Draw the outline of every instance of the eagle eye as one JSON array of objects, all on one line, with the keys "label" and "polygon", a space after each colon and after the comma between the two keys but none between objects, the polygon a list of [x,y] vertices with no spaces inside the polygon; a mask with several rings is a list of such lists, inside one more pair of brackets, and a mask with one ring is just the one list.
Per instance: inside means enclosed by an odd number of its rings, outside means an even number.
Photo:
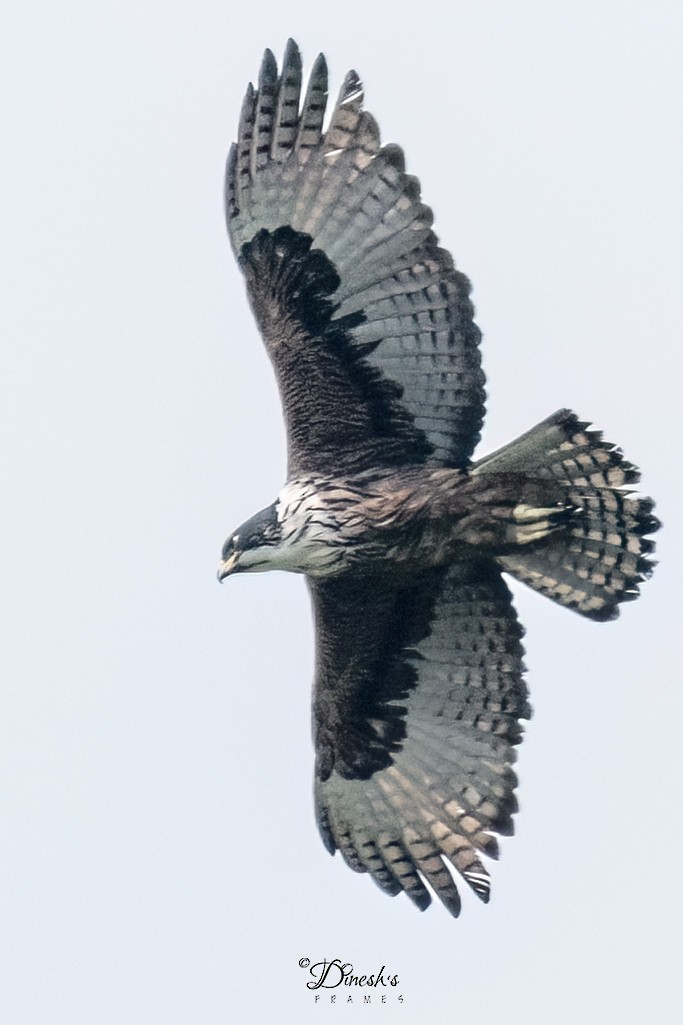
[{"label": "eagle eye", "polygon": [[235,552],[237,548],[237,544],[239,540],[239,534],[237,533],[227,539],[224,544],[222,552],[222,557],[223,561],[227,560],[231,554]]}]

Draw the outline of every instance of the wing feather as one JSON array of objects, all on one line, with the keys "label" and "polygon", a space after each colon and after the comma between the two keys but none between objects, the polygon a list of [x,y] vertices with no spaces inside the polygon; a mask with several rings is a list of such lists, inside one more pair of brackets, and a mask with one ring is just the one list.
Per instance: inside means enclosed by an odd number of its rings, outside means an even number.
[{"label": "wing feather", "polygon": [[300,54],[294,43],[290,40],[287,45],[284,57],[271,137],[270,150],[271,159],[280,163],[285,161],[294,149],[297,137],[299,122],[299,109],[302,81],[302,70]]},{"label": "wing feather", "polygon": [[[314,63],[311,73],[299,121],[299,128],[295,146],[300,163],[305,163],[311,151],[320,145],[322,134],[322,129],[327,100],[328,80],[328,72],[324,55],[319,54]],[[291,39],[287,44],[297,48]]]},{"label": "wing feather", "polygon": [[317,755],[316,796],[318,825],[328,850],[340,849],[345,860],[357,871],[368,872],[385,892],[404,891],[421,908],[430,903],[425,881],[454,916],[461,908],[450,865],[483,901],[489,900],[489,877],[481,855],[497,857],[496,834],[512,833],[515,800],[514,747],[521,739],[520,720],[531,716],[523,674],[521,634],[508,590],[497,568],[484,560],[425,574],[419,583],[403,587],[380,580],[312,582],[318,646],[314,716]]}]

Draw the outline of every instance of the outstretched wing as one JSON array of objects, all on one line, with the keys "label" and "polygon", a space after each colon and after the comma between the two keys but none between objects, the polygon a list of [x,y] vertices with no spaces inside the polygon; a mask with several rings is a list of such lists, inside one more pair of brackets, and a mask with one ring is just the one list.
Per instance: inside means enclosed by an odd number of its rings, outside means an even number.
[{"label": "outstretched wing", "polygon": [[[450,255],[438,246],[429,209],[421,201],[418,180],[405,173],[403,153],[396,145],[381,146],[377,122],[362,109],[363,91],[355,71],[347,75],[327,130],[322,132],[327,96],[327,68],[321,55],[314,64],[305,98],[300,106],[302,77],[299,50],[290,39],[280,75],[270,50],[264,56],[257,92],[250,85],[244,100],[237,143],[229,153],[226,182],[226,211],[231,243],[247,278],[248,292],[278,377],[288,426],[290,471],[339,469],[350,462],[357,469],[372,465],[430,460],[448,466],[466,465],[479,438],[484,410],[483,376],[467,278],[455,270]],[[317,392],[323,378],[328,381],[323,402]]]},{"label": "outstretched wing", "polygon": [[454,916],[460,912],[460,897],[446,862],[453,866],[482,900],[489,900],[489,877],[479,855],[498,856],[494,833],[511,834],[515,803],[514,746],[521,740],[520,720],[530,716],[522,659],[521,629],[499,570],[490,561],[484,560],[430,572],[403,590],[373,578],[311,581],[318,639],[314,725],[317,757],[315,790],[319,829],[330,853],[338,849],[352,869],[369,872],[377,884],[391,895],[404,891],[423,910],[431,901],[425,879]]}]

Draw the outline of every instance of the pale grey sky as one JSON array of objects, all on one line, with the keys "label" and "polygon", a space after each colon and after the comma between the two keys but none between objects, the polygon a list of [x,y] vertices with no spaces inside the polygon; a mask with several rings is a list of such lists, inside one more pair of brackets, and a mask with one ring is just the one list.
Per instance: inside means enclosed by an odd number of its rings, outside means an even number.
[{"label": "pale grey sky", "polygon": [[[680,1000],[681,687],[679,662],[680,486],[681,69],[683,16],[677,3],[570,2],[273,4],[115,2],[24,3],[11,3],[0,62],[3,94],[2,286],[3,644],[1,755],[0,1022],[15,1025],[218,1025],[229,1022],[342,1023],[434,1020],[574,1025],[578,1022],[674,1025]],[[309,698],[314,642],[302,580],[274,573],[215,583],[217,557],[228,530],[276,496],[284,475],[284,437],[277,394],[224,233],[221,173],[244,91],[267,45],[280,57],[289,34],[298,40],[308,69],[319,49],[328,55],[334,95],[349,67],[358,69],[385,141],[400,142],[434,212],[437,233],[473,282],[491,410],[480,452],[495,448],[563,405],[592,420],[638,464],[663,520],[658,569],[639,600],[614,624],[595,625],[517,587],[535,715],[520,751],[517,837],[503,842],[488,908],[468,896],[458,923],[437,906],[420,916],[403,897],[392,901],[323,850],[313,820]],[[364,1007],[314,1002],[298,960],[338,957],[366,973],[385,966],[399,976],[404,1002]]]}]

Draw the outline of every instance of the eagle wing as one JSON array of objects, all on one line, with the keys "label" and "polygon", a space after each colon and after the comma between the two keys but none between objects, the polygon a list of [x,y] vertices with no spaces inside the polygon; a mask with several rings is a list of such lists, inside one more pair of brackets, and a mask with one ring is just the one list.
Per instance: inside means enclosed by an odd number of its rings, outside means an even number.
[{"label": "eagle wing", "polygon": [[321,55],[314,64],[303,103],[301,60],[297,46],[289,40],[280,74],[271,51],[265,52],[257,90],[250,85],[243,104],[237,143],[230,150],[226,179],[226,215],[232,246],[247,279],[248,294],[278,378],[288,429],[290,474],[428,461],[450,466],[466,466],[479,438],[484,411],[484,381],[467,281],[432,232],[432,213],[421,201],[418,180],[405,173],[403,153],[396,145],[381,146],[377,123],[362,107],[364,91],[356,73],[348,72],[326,131],[323,127],[327,96],[327,68]]},{"label": "eagle wing", "polygon": [[355,871],[367,872],[389,895],[404,891],[422,910],[432,902],[425,879],[453,915],[460,913],[460,897],[446,862],[450,863],[484,902],[489,898],[489,877],[479,855],[497,856],[495,833],[505,835],[513,832],[516,777],[511,767],[521,735],[520,720],[531,716],[524,679],[522,633],[503,577],[492,562],[483,560],[431,571],[403,587],[377,579],[342,578],[311,582],[318,642],[314,711],[317,819],[324,843],[332,854],[337,848]]}]

